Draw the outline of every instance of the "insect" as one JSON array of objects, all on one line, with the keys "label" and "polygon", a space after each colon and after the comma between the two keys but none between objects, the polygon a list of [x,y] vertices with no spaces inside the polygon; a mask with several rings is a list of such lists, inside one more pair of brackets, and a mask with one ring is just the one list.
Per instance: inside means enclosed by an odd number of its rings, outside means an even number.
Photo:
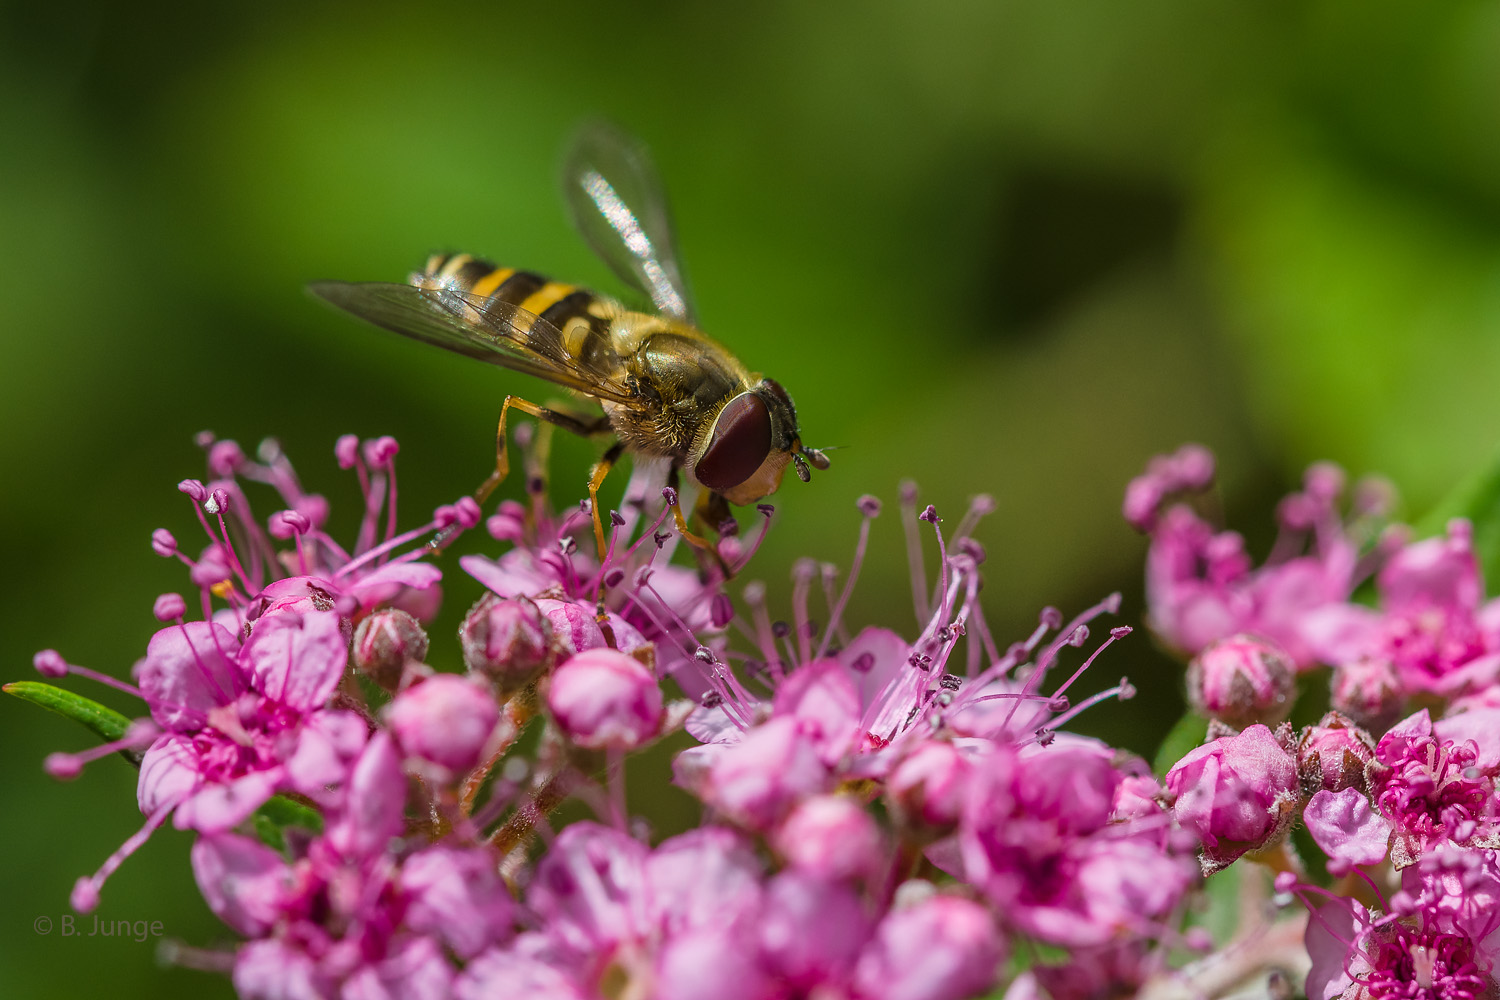
[{"label": "insect", "polygon": [[[658,313],[634,312],[610,298],[526,271],[500,267],[463,253],[435,255],[406,284],[321,282],[309,286],[314,294],[377,326],[487,362],[550,381],[600,405],[602,415],[541,405],[507,394],[498,421],[495,470],[475,493],[482,502],[508,474],[506,419],[512,408],[582,436],[614,438],[587,484],[601,560],[606,546],[597,495],[606,475],[624,453],[670,459],[669,485],[676,486],[680,472],[702,487],[697,514],[714,528],[730,515],[725,503],[747,505],[777,491],[789,463],[803,482],[830,463],[822,450],[803,446],[793,402],[778,382],[747,370],[735,356],[698,329],[675,251],[665,198],[643,146],[612,126],[594,125],[581,132],[564,163],[564,190],[575,227],[616,274],[651,300]],[[677,529],[688,542],[717,556],[717,550],[689,529],[679,506],[673,505]]]}]

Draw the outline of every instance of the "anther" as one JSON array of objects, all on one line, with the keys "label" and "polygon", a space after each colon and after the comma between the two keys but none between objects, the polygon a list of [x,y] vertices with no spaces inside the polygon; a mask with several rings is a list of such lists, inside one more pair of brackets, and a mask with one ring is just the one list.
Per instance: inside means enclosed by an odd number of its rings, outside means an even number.
[{"label": "anther", "polygon": [[1040,614],[1040,624],[1049,630],[1055,629],[1060,627],[1064,620],[1062,612],[1055,607],[1048,606],[1043,608]]},{"label": "anther", "polygon": [[1081,647],[1087,640],[1089,635],[1089,631],[1086,625],[1079,625],[1070,633],[1065,644],[1075,647]]},{"label": "anther", "polygon": [[918,488],[916,483],[912,480],[907,479],[900,482],[898,486],[898,493],[900,500],[903,504],[913,505],[916,503],[918,495]]},{"label": "anther", "polygon": [[772,623],[771,630],[774,637],[778,639],[786,638],[791,632],[790,626],[786,622],[781,620],[777,620]]},{"label": "anther", "polygon": [[716,657],[712,650],[705,646],[699,645],[693,653],[694,658],[698,661],[705,664],[711,664],[716,661]]},{"label": "anther", "polygon": [[246,456],[238,444],[230,439],[212,444],[208,454],[208,468],[216,478],[228,478],[234,476],[246,461]]},{"label": "anther", "polygon": [[185,614],[186,608],[185,601],[180,594],[168,592],[160,595],[154,603],[153,614],[160,622],[169,622],[177,620]]},{"label": "anther", "polygon": [[344,434],[337,439],[334,450],[335,457],[340,469],[347,470],[353,468],[357,463],[359,452],[359,438],[353,434]]},{"label": "anther", "polygon": [[1110,630],[1111,637],[1118,640],[1130,635],[1133,631],[1132,626],[1116,626]]},{"label": "anther", "polygon": [[619,585],[624,578],[625,574],[624,570],[616,568],[610,570],[605,576],[603,581],[606,588],[613,588]]},{"label": "anther", "polygon": [[1117,696],[1118,701],[1129,700],[1136,695],[1137,690],[1126,678],[1122,677],[1118,685],[1119,689]]},{"label": "anther", "polygon": [[269,465],[275,463],[283,457],[283,452],[279,440],[273,437],[266,437],[257,444],[257,458],[261,463]]},{"label": "anther", "polygon": [[719,693],[715,691],[704,692],[700,700],[700,704],[705,708],[711,709],[719,707],[723,702],[723,696]]},{"label": "anther", "polygon": [[951,674],[943,674],[938,681],[940,687],[948,691],[957,691],[962,685],[962,679],[955,675]]},{"label": "anther", "polygon": [[860,511],[865,517],[872,518],[878,517],[882,509],[882,503],[879,498],[869,494],[865,494],[858,498],[857,502],[857,506]]},{"label": "anther", "polygon": [[677,506],[679,500],[677,491],[671,486],[662,488],[661,494],[667,505],[673,507]]},{"label": "anther", "polygon": [[756,505],[756,510],[764,516],[768,518],[774,514],[775,509],[774,505],[762,503]]},{"label": "anther", "polygon": [[664,545],[673,535],[669,532],[658,531],[653,533],[653,540],[658,549],[662,548]]},{"label": "anther", "polygon": [[934,524],[940,523],[941,519],[937,513],[934,505],[929,504],[918,516],[918,519]]},{"label": "anther", "polygon": [[219,515],[227,513],[229,508],[229,496],[226,490],[221,488],[214,490],[203,504],[205,511],[210,514]]},{"label": "anther", "polygon": [[175,555],[178,550],[176,539],[171,532],[163,528],[153,531],[151,543],[153,551],[158,555],[167,558]]},{"label": "anther", "polygon": [[577,546],[576,542],[572,536],[566,536],[558,540],[559,549],[563,555],[571,555],[577,550]]},{"label": "anther", "polygon": [[617,528],[625,526],[626,522],[625,518],[617,510],[611,510],[609,515],[611,525]]},{"label": "anther", "polygon": [[373,467],[384,467],[389,465],[394,459],[399,451],[399,445],[394,437],[382,436],[366,442],[364,446],[364,456],[367,462]]},{"label": "anther", "polygon": [[538,476],[533,476],[528,479],[526,486],[528,492],[533,495],[542,495],[545,491],[545,482],[543,478]]},{"label": "anther", "polygon": [[178,484],[178,490],[186,495],[196,503],[203,503],[208,497],[208,491],[201,481],[194,479],[185,479]]},{"label": "anther", "polygon": [[285,540],[297,535],[306,533],[311,527],[309,519],[300,512],[292,510],[283,510],[272,514],[268,521],[268,532],[275,538]]},{"label": "anther", "polygon": [[54,679],[66,676],[69,672],[68,665],[60,653],[53,649],[44,649],[35,654],[33,661],[34,668],[43,676]]},{"label": "anther", "polygon": [[1054,730],[1043,728],[1036,731],[1035,735],[1038,745],[1045,747],[1050,746],[1055,740],[1056,734]]},{"label": "anther", "polygon": [[858,673],[868,673],[873,667],[875,663],[875,658],[873,654],[869,652],[863,652],[854,659],[850,665],[850,669]]},{"label": "anther", "polygon": [[201,448],[206,449],[210,448],[216,440],[216,434],[211,430],[204,430],[195,434],[193,438],[195,445]]},{"label": "anther", "polygon": [[579,509],[582,514],[588,515],[592,515],[592,503],[590,499],[586,497],[579,501]]},{"label": "anther", "polygon": [[458,522],[465,530],[470,529],[478,525],[482,518],[482,510],[476,500],[469,496],[463,496],[455,502],[454,506]]},{"label": "anther", "polygon": [[942,626],[937,631],[936,635],[940,643],[946,644],[954,638],[953,630],[947,626]]},{"label": "anther", "polygon": [[730,538],[738,536],[739,532],[739,524],[733,517],[722,520],[717,526],[717,531],[721,538]]},{"label": "anther", "polygon": [[1115,592],[1110,595],[1101,603],[1104,610],[1110,614],[1118,614],[1122,601],[1122,596],[1119,592]]}]

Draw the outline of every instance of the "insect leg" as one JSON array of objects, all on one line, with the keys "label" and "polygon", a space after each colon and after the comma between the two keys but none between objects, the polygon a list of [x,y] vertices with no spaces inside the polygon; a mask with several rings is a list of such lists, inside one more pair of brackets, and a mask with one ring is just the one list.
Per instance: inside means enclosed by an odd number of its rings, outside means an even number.
[{"label": "insect leg", "polygon": [[542,406],[509,394],[503,403],[497,429],[495,470],[474,493],[475,499],[483,503],[508,474],[509,466],[506,431],[507,412],[513,407],[538,419],[562,428],[583,437],[588,437],[608,429],[610,425],[607,417],[601,416],[596,419],[578,416]]},{"label": "insect leg", "polygon": [[[731,575],[730,571],[715,545],[705,538],[690,531],[679,500],[679,502],[672,505],[672,509],[675,525],[682,539],[701,553],[711,556],[722,574],[722,578],[727,580]],[[678,468],[674,465],[669,474],[669,485],[680,493],[680,477]]]},{"label": "insect leg", "polygon": [[588,487],[591,511],[599,558],[602,564],[606,554],[606,548],[604,534],[597,496],[599,490],[605,478],[624,451],[624,443],[617,441],[605,454],[593,470]]}]

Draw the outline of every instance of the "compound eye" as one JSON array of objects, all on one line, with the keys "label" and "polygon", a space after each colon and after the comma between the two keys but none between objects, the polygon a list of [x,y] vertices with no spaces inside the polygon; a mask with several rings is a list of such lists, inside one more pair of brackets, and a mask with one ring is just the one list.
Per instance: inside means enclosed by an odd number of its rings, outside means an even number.
[{"label": "compound eye", "polygon": [[745,392],[731,399],[721,411],[715,423],[710,441],[694,471],[696,478],[705,486],[717,492],[727,491],[745,482],[760,468],[772,449],[772,430],[770,413],[766,403],[753,393]]}]

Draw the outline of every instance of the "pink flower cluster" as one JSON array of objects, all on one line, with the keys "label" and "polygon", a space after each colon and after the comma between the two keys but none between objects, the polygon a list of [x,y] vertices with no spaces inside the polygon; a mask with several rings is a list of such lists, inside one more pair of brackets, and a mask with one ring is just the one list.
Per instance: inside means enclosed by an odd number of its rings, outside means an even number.
[{"label": "pink flower cluster", "polygon": [[[1157,460],[1126,490],[1125,515],[1152,538],[1146,573],[1150,623],[1166,643],[1191,658],[1186,678],[1191,705],[1209,718],[1209,741],[1186,754],[1165,776],[1172,810],[1180,826],[1198,833],[1205,872],[1217,871],[1246,856],[1278,868],[1277,889],[1308,906],[1309,1000],[1400,997],[1463,1000],[1496,995],[1500,942],[1496,849],[1500,849],[1500,601],[1486,599],[1469,523],[1453,520],[1442,537],[1412,540],[1410,532],[1384,523],[1391,492],[1376,483],[1356,487],[1350,509],[1342,510],[1343,475],[1330,465],[1313,466],[1301,490],[1283,500],[1278,510],[1281,533],[1265,563],[1254,567],[1238,534],[1216,529],[1188,502],[1212,484],[1212,460],[1203,449],[1191,446]],[[1334,711],[1299,732],[1283,722],[1302,682],[1325,676]],[[1317,879],[1296,855],[1286,834],[1297,824],[1304,827],[1329,878]],[[1367,578],[1369,598],[1355,591]]]},{"label": "pink flower cluster", "polygon": [[[252,461],[233,443],[205,439],[212,481],[183,483],[208,541],[195,558],[163,529],[152,538],[157,553],[185,563],[203,613],[190,622],[181,596],[158,598],[159,630],[134,674],[146,712],[119,741],[82,755],[53,755],[48,770],[69,778],[88,760],[120,750],[140,754],[139,803],[146,827],[73,892],[79,910],[97,906],[105,878],[163,821],[197,832],[191,867],[210,908],[244,940],[230,951],[177,948],[177,960],[228,971],[241,997],[271,1000],[520,997],[963,999],[1005,987],[1081,999],[1164,972],[1170,950],[1203,942],[1178,930],[1199,882],[1199,837],[1143,762],[1063,727],[1099,701],[1132,696],[1127,681],[1074,703],[1072,686],[1129,627],[1091,633],[1120,603],[1114,596],[1069,621],[1049,607],[1030,636],[1004,647],[993,638],[978,602],[985,551],[971,532],[993,503],[980,497],[951,534],[907,486],[900,501],[914,560],[915,640],[881,626],[852,631],[843,623],[880,502],[862,497],[859,543],[848,574],[804,560],[793,569],[789,623],[773,619],[764,584],[730,588],[770,525],[769,506],[754,543],[727,532],[697,569],[669,562],[678,539],[666,526],[677,495],[637,471],[598,558],[587,508],[554,512],[538,482],[487,517],[467,498],[406,533],[396,530],[395,442],[343,439],[335,451],[365,493],[364,518],[348,550],[326,535],[327,504],[306,492],[274,444]],[[625,766],[633,754],[685,729],[697,742],[673,759],[674,782],[702,805],[698,827],[661,840],[629,808]],[[452,671],[436,671],[425,623],[438,610],[440,571],[430,558],[482,523],[503,551],[458,560],[488,591],[463,619]],[[269,485],[282,505],[263,522],[252,516],[245,483]],[[44,675],[94,674],[47,650],[36,658]],[[922,532],[940,552],[937,580],[922,576]],[[594,816],[558,826],[558,807],[572,800]],[[809,614],[815,592],[827,606],[825,625]],[[1012,955],[1032,968],[1017,979]]]}]

